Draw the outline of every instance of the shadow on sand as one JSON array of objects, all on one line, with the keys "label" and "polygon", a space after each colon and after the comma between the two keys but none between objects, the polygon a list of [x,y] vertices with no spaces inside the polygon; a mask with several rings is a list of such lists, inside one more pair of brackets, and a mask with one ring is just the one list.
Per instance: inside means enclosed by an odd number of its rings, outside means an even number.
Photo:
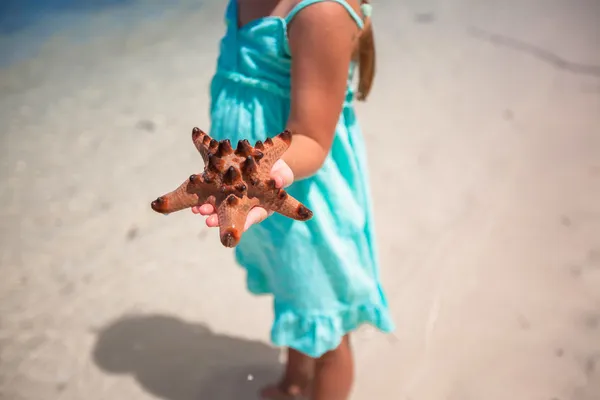
[{"label": "shadow on sand", "polygon": [[257,398],[256,394],[260,387],[277,379],[281,370],[281,366],[278,361],[278,350],[260,342],[247,340],[214,333],[206,325],[189,323],[173,317],[162,315],[139,315],[120,318],[99,331],[96,345],[93,351],[93,359],[100,369],[108,373],[132,375],[146,391],[162,399],[173,400],[249,400]]}]

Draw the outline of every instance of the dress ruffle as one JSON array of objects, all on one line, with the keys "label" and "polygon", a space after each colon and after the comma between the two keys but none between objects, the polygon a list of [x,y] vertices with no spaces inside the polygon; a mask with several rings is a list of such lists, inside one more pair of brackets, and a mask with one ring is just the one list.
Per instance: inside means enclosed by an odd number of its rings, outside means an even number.
[{"label": "dress ruffle", "polygon": [[314,358],[318,358],[327,352],[337,348],[346,334],[357,329],[361,325],[368,324],[385,333],[390,333],[395,329],[387,307],[382,305],[364,304],[365,305],[354,306],[324,314],[323,313],[315,314],[310,313],[302,314],[293,310],[285,310],[277,312],[271,333],[271,340],[277,346],[288,347]]}]

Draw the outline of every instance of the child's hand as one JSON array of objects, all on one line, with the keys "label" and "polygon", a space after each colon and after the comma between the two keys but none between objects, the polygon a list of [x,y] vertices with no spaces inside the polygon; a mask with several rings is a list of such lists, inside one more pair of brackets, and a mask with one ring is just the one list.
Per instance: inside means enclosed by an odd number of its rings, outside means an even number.
[{"label": "child's hand", "polygon": [[[275,180],[277,188],[283,188],[292,184],[294,180],[294,175],[291,169],[282,159],[276,161],[271,171],[271,177]],[[209,227],[218,227],[219,223],[216,211],[212,205],[208,204],[202,204],[204,205],[192,207],[192,212],[195,214],[200,214],[207,217],[206,220],[206,225]],[[273,213],[272,212],[268,213],[263,207],[254,207],[249,213],[244,228],[244,232],[252,225],[261,222]]]}]

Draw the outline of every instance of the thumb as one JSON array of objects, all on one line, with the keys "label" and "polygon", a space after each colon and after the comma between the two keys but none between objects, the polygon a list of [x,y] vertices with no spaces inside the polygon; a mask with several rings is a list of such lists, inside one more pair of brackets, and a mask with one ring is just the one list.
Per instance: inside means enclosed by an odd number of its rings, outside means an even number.
[{"label": "thumb", "polygon": [[263,221],[269,216],[273,214],[273,212],[268,212],[264,208],[260,207],[254,207],[249,211],[244,227],[244,231],[248,230],[253,224],[257,224]]},{"label": "thumb", "polygon": [[272,178],[276,181],[276,186],[279,188],[284,188],[290,186],[294,181],[294,176],[293,172],[289,166],[281,158],[275,162],[273,166],[270,174]]}]

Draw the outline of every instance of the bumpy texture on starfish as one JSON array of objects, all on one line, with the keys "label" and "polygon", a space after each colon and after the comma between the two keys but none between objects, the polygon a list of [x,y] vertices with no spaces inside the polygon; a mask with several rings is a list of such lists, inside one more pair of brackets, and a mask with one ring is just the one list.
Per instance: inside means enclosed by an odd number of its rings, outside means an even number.
[{"label": "bumpy texture on starfish", "polygon": [[195,127],[192,132],[192,140],[204,160],[205,168],[202,174],[192,175],[175,190],[158,198],[150,204],[152,209],[159,213],[166,214],[206,203],[212,204],[218,214],[221,243],[227,247],[235,247],[240,241],[248,213],[253,207],[258,206],[296,220],[305,221],[312,218],[313,213],[284,190],[276,188],[275,182],[269,175],[274,164],[288,148],[292,139],[292,134],[286,130],[271,138],[266,139],[264,143],[258,141],[253,148],[247,140],[239,141],[236,151],[232,147],[230,141],[226,139],[219,142],[213,139],[199,128]]}]

